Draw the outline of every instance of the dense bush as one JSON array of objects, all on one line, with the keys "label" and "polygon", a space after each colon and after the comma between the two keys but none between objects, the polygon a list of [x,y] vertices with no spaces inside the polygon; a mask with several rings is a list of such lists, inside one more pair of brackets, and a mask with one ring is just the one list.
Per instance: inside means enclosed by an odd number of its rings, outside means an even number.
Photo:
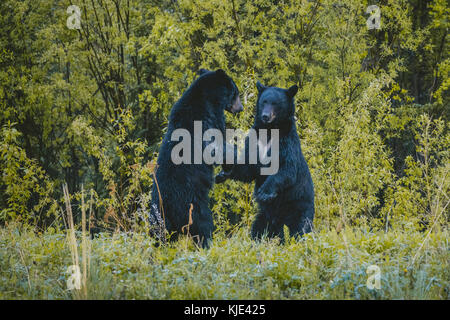
[{"label": "dense bush", "polygon": [[[128,229],[136,212],[148,199],[154,160],[165,129],[169,110],[195,76],[197,68],[223,68],[233,76],[241,91],[246,111],[237,117],[228,116],[228,126],[247,130],[252,122],[256,93],[256,79],[282,88],[297,83],[301,88],[297,98],[298,128],[316,188],[317,226],[333,227],[337,223],[386,227],[401,224],[429,226],[434,218],[448,222],[448,213],[445,209],[449,187],[448,77],[449,65],[447,34],[448,12],[445,1],[376,1],[381,10],[381,29],[367,29],[365,9],[369,3],[349,0],[337,3],[330,1],[172,1],[74,1],[81,9],[81,30],[67,28],[69,1],[26,1],[6,0],[1,3],[0,55],[0,119],[2,126],[0,198],[1,223],[18,217],[44,227],[52,223],[61,197],[61,184],[66,181],[72,194],[90,188],[95,196],[96,216],[115,228]],[[248,225],[254,212],[250,186],[231,182],[215,188],[213,207],[220,230],[226,231],[239,224]]]}]

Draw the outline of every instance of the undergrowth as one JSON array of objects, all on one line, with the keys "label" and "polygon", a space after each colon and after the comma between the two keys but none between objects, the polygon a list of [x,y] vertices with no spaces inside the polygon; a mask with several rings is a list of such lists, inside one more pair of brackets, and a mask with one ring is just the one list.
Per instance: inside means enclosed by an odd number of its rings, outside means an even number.
[{"label": "undergrowth", "polygon": [[[254,242],[243,228],[228,237],[217,234],[210,249],[197,248],[188,237],[163,246],[155,246],[153,239],[143,233],[99,233],[92,239],[87,238],[89,250],[89,273],[86,278],[86,288],[67,290],[68,267],[73,264],[70,247],[70,238],[63,232],[50,228],[41,235],[21,225],[11,224],[0,229],[0,299],[71,299],[75,298],[102,299],[449,299],[450,281],[448,230],[439,228],[425,237],[423,233],[402,231],[374,232],[368,230],[344,228],[341,232],[322,230],[313,232],[298,240],[290,239],[281,245],[277,239]],[[368,279],[367,267],[371,265],[379,266],[381,279],[380,289],[368,289],[366,284]],[[82,249],[81,231],[77,235],[78,246]]]}]

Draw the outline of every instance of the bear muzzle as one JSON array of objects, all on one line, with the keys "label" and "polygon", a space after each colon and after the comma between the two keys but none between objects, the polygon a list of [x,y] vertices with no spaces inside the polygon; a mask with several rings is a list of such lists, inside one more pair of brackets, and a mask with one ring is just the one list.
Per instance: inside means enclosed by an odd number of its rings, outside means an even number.
[{"label": "bear muzzle", "polygon": [[272,123],[275,118],[275,114],[273,108],[269,106],[270,107],[265,107],[262,112],[261,116],[261,120],[264,124],[268,124]]},{"label": "bear muzzle", "polygon": [[231,106],[229,111],[230,111],[234,114],[238,113],[242,111],[243,111],[243,106],[240,100],[239,95],[235,100],[232,106]]}]

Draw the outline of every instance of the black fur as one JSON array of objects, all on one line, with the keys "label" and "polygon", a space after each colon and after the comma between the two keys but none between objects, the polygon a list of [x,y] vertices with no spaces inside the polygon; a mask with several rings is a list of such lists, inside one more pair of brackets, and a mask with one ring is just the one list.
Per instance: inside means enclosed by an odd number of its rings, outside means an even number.
[{"label": "black fur", "polygon": [[[180,128],[188,130],[194,140],[194,121],[202,121],[202,133],[211,128],[218,129],[225,135],[225,125],[224,110],[237,111],[232,108],[237,105],[242,110],[239,98],[239,92],[234,82],[223,70],[211,71],[202,69],[197,73],[200,75],[184,93],[180,99],[173,106],[169,119],[168,129],[161,146],[157,162],[156,181],[153,186],[150,214],[150,223],[154,226],[153,231],[161,231],[161,223],[163,214],[165,227],[169,233],[175,232],[175,237],[186,227],[183,231],[187,233],[188,227],[190,206],[193,205],[192,218],[194,223],[189,226],[189,233],[205,247],[208,246],[214,228],[212,214],[208,206],[209,202],[208,194],[213,184],[213,165],[201,164],[193,164],[194,150],[193,141],[191,145],[192,155],[191,164],[173,164],[171,157],[172,148],[179,142],[171,140],[173,131]],[[202,150],[207,145],[203,141]],[[160,194],[162,202],[158,199]],[[162,235],[157,233],[158,238]]]},{"label": "black fur", "polygon": [[[283,225],[288,226],[291,236],[300,236],[311,231],[314,215],[314,188],[309,169],[302,153],[300,140],[296,130],[294,113],[295,109],[293,98],[297,92],[297,86],[293,86],[288,89],[273,87],[266,87],[257,82],[258,91],[257,110],[253,129],[279,129],[279,169],[277,173],[269,176],[260,174],[261,164],[249,164],[249,138],[247,137],[245,143],[246,157],[246,164],[232,166],[231,172],[222,171],[216,178],[216,182],[220,183],[229,178],[247,182],[255,181],[255,187],[254,194],[259,207],[259,211],[252,226],[252,238],[257,239],[266,233],[268,237],[278,236],[283,240]],[[262,121],[264,116],[267,121]]]}]

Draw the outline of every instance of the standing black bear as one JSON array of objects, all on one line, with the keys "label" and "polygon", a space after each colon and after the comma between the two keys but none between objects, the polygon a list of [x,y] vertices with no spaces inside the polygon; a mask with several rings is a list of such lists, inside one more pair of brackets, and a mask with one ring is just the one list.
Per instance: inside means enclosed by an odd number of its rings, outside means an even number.
[{"label": "standing black bear", "polygon": [[[249,144],[252,140],[247,136],[245,142],[245,164],[233,165],[231,171],[227,172],[222,171],[216,178],[216,182],[220,183],[230,178],[246,182],[255,180],[255,198],[260,208],[251,230],[252,238],[258,239],[266,232],[268,237],[278,236],[283,239],[283,226],[285,225],[289,228],[291,236],[298,236],[311,231],[314,215],[314,188],[309,169],[301,150],[300,140],[297,133],[294,114],[295,108],[293,99],[299,88],[295,85],[286,90],[281,88],[273,87],[266,87],[257,82],[258,91],[257,110],[253,127],[257,132],[261,129],[266,129],[269,134],[271,129],[279,129],[279,167],[278,172],[272,175],[261,175],[261,167],[268,167],[258,162],[254,164],[249,164]],[[269,154],[272,148],[270,143],[261,146],[261,140],[258,140],[258,155],[263,147]]]},{"label": "standing black bear", "polygon": [[[180,99],[173,106],[169,119],[168,130],[163,140],[157,161],[156,178],[152,192],[152,201],[150,209],[150,223],[152,227],[152,232],[159,238],[164,225],[168,232],[178,233],[189,230],[190,235],[205,247],[207,247],[214,229],[212,214],[209,208],[209,193],[214,181],[212,164],[206,164],[203,160],[194,162],[195,150],[202,152],[207,143],[202,140],[195,140],[195,133],[202,134],[209,129],[218,129],[225,137],[225,123],[224,110],[234,113],[241,111],[243,107],[240,101],[238,88],[234,82],[223,70],[211,71],[201,69],[198,77],[184,93]],[[191,156],[184,154],[180,156],[188,161],[174,163],[173,154],[178,141],[173,141],[173,134],[178,128],[178,132],[191,134],[188,144],[193,153]],[[202,132],[195,132],[194,121],[201,121]],[[187,151],[183,149],[177,156]],[[192,205],[192,215],[190,220],[190,211]]]}]

